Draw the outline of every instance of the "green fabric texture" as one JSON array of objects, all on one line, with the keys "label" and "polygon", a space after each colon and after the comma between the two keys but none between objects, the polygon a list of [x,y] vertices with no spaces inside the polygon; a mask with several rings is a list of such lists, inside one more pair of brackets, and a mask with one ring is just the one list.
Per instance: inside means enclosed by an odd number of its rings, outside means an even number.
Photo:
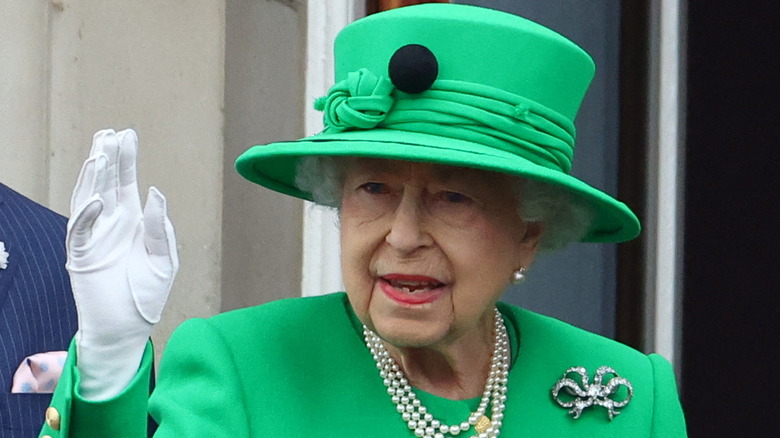
[{"label": "green fabric texture", "polygon": [[[193,319],[182,324],[171,337],[161,362],[157,387],[148,402],[149,411],[160,423],[156,438],[183,437],[408,437],[413,436],[397,414],[362,339],[360,324],[343,293],[319,297],[282,300],[256,307],[226,313],[207,319]],[[565,323],[499,302],[509,331],[513,357],[502,437],[686,437],[685,426],[670,365],[658,355],[647,356],[611,340],[580,330]],[[151,365],[151,354],[146,355],[138,376],[118,398],[99,403],[85,402],[74,390],[79,375],[74,366],[75,352],[72,348],[63,381],[58,385],[52,404],[63,414],[62,431],[43,430],[53,437],[81,437],[104,436],[138,438],[144,436],[147,383]],[[551,399],[550,389],[568,367],[585,366],[591,374],[601,365],[610,365],[634,385],[634,398],[611,423],[604,408],[589,407],[577,421]],[[467,417],[477,400],[452,401],[419,391],[418,396],[436,417],[453,424]]]},{"label": "green fabric texture", "polygon": [[[311,201],[311,195],[297,188],[294,182],[297,164],[301,157],[312,155],[373,157],[436,163],[475,168],[511,174],[563,187],[595,213],[595,219],[583,240],[594,242],[626,241],[636,237],[640,230],[639,220],[626,205],[570,175],[575,146],[575,116],[594,73],[594,65],[588,54],[569,40],[542,26],[512,14],[471,6],[447,4],[422,4],[375,14],[348,25],[337,37],[335,43],[335,84],[327,94],[315,102],[315,108],[322,110],[325,128],[322,133],[298,140],[251,147],[236,160],[236,169],[245,178],[279,192]],[[420,93],[407,93],[396,88],[389,78],[390,60],[399,49],[408,45],[422,45],[434,54],[438,67],[436,80]]]},{"label": "green fabric texture", "polygon": [[80,375],[76,367],[77,355],[75,340],[70,343],[66,363],[52,399],[51,404],[60,414],[61,421],[59,430],[55,430],[44,423],[39,436],[91,438],[120,437],[143,437],[147,436],[147,402],[149,395],[149,385],[152,368],[153,350],[151,343],[147,345],[138,373],[125,390],[115,398],[107,401],[94,402],[83,399],[78,392]]}]

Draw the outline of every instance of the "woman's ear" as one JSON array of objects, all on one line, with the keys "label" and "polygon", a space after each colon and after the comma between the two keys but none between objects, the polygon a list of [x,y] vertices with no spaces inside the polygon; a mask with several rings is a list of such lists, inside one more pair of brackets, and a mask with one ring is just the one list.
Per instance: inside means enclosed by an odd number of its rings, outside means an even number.
[{"label": "woman's ear", "polygon": [[538,221],[530,221],[524,223],[525,227],[524,233],[519,242],[518,252],[519,260],[519,266],[526,267],[526,268],[530,267],[539,248],[539,244],[545,230],[543,223]]}]

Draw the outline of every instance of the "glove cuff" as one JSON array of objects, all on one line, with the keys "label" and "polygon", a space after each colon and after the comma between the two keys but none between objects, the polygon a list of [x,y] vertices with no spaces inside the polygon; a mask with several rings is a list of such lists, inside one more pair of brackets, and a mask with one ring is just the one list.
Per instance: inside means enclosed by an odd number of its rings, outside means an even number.
[{"label": "glove cuff", "polygon": [[77,359],[77,367],[81,376],[79,391],[83,398],[90,401],[101,401],[110,399],[120,394],[134,378],[140,366],[150,333],[145,334],[138,333],[126,336],[121,339],[115,339],[110,342],[98,342],[82,335],[79,331],[76,335]]}]

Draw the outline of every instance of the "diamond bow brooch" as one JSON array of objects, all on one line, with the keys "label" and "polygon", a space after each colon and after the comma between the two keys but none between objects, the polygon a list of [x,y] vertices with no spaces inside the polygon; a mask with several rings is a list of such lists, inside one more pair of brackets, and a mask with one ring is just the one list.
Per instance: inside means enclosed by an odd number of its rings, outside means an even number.
[{"label": "diamond bow brooch", "polygon": [[[608,366],[602,366],[597,369],[591,384],[587,370],[583,367],[572,367],[566,370],[562,378],[556,382],[551,391],[553,399],[562,407],[568,409],[574,419],[579,419],[584,409],[594,406],[601,406],[607,409],[610,421],[620,413],[617,409],[626,406],[633,396],[633,387],[627,379],[619,376],[614,369]],[[625,391],[620,391],[621,387],[625,387]],[[616,401],[616,397],[621,399]]]}]

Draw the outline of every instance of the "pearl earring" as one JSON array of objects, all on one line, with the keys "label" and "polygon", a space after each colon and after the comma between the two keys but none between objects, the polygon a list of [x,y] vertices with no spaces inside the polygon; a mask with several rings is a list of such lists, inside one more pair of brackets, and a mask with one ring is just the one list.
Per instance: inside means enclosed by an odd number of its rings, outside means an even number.
[{"label": "pearl earring", "polygon": [[525,267],[520,267],[520,268],[512,273],[512,282],[514,285],[518,285],[523,283],[526,279],[526,274],[525,276],[526,271],[527,271]]}]

